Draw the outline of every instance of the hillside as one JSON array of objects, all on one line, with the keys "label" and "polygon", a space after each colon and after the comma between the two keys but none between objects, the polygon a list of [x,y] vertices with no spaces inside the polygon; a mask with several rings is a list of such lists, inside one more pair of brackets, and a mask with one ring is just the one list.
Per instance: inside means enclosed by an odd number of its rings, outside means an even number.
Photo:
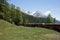
[{"label": "hillside", "polygon": [[34,16],[23,13],[22,12],[23,18],[23,23],[44,23],[46,19],[47,18],[35,17]]},{"label": "hillside", "polygon": [[13,24],[11,24],[5,21],[0,19],[0,40],[60,40],[60,33],[53,30],[48,29],[44,28],[35,28],[37,27],[33,28],[29,27],[17,26]]}]

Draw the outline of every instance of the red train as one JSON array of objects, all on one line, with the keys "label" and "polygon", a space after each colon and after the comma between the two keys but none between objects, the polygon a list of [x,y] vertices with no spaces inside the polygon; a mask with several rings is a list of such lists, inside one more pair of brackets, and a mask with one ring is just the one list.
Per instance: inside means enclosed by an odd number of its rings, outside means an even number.
[{"label": "red train", "polygon": [[26,23],[28,24],[23,24],[23,26],[32,27],[39,27],[52,29],[56,30],[60,32],[60,24],[56,24],[48,23]]}]

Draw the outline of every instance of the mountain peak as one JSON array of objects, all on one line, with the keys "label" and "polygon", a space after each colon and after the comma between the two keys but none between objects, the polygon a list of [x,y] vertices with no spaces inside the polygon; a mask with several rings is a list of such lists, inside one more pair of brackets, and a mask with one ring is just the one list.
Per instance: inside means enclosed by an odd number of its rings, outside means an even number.
[{"label": "mountain peak", "polygon": [[45,17],[45,16],[42,12],[38,11],[36,11],[33,15],[33,16],[38,17]]}]

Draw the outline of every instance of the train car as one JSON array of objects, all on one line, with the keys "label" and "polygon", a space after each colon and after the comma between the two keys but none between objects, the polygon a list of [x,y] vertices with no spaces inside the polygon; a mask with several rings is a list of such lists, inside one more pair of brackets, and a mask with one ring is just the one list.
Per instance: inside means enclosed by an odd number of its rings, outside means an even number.
[{"label": "train car", "polygon": [[39,27],[52,29],[60,31],[60,24],[54,23],[56,24],[50,23],[26,23],[28,24],[24,24],[24,26],[31,27]]}]

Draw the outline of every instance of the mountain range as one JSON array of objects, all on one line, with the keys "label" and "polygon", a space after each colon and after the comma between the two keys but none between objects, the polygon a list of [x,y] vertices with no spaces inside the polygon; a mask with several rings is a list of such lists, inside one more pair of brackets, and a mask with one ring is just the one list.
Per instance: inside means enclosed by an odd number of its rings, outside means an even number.
[{"label": "mountain range", "polygon": [[[41,21],[45,19],[45,18],[48,16],[39,11],[32,12],[24,10],[21,10],[21,11],[30,16],[37,17],[35,18],[41,18],[42,20]],[[56,23],[60,23],[60,21],[56,20]],[[49,14],[49,12],[46,13]],[[53,16],[52,19],[54,19]],[[39,19],[39,20],[40,20],[41,19]]]},{"label": "mountain range", "polygon": [[[35,11],[33,12],[27,11],[23,9],[20,10],[26,14],[31,15],[35,17],[44,17],[42,18],[47,17],[46,15],[39,11]],[[49,14],[48,12],[47,14]]]},{"label": "mountain range", "polygon": [[33,16],[36,17],[42,17],[42,18],[46,17],[42,12],[36,11],[37,12],[33,13]]}]

